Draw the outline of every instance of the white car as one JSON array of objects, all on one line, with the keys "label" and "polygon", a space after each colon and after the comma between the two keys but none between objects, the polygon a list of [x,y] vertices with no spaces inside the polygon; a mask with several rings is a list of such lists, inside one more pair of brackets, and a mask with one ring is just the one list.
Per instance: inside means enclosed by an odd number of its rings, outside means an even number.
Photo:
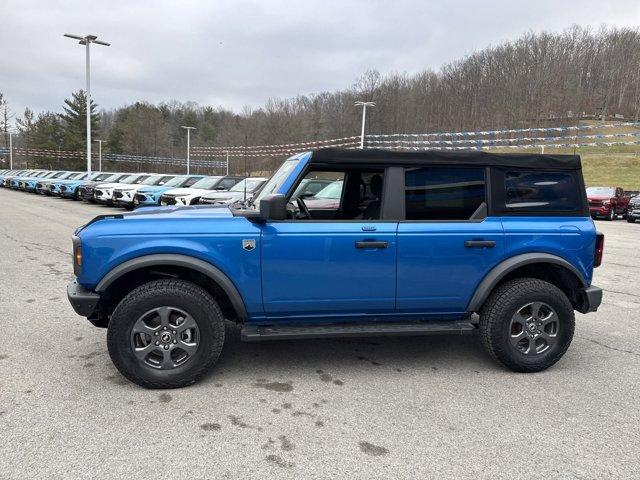
[{"label": "white car", "polygon": [[177,188],[165,191],[160,200],[160,205],[190,205],[197,204],[201,197],[214,191],[226,191],[238,183],[243,178],[228,176],[209,176],[201,179],[189,187],[183,188]]},{"label": "white car", "polygon": [[116,183],[106,183],[95,185],[93,196],[96,203],[106,204],[110,205],[113,204],[113,193],[116,188],[128,185],[138,185],[151,176],[151,174],[133,174]]},{"label": "white car", "polygon": [[223,204],[230,205],[239,201],[245,200],[250,200],[257,191],[266,183],[268,179],[263,177],[249,177],[238,183],[226,192],[213,192],[201,197],[200,202],[202,204]]},{"label": "white car", "polygon": [[135,195],[139,188],[150,185],[157,186],[165,185],[169,180],[173,179],[177,175],[151,175],[143,181],[139,183],[121,185],[113,189],[113,203],[118,206],[129,208],[133,208],[134,199]]}]

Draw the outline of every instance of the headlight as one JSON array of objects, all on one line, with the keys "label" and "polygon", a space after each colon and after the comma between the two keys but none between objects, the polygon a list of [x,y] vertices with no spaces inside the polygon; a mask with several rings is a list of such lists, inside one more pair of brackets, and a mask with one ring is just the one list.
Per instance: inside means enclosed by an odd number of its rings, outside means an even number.
[{"label": "headlight", "polygon": [[610,200],[607,200],[603,201],[603,206],[609,206],[611,202]]}]

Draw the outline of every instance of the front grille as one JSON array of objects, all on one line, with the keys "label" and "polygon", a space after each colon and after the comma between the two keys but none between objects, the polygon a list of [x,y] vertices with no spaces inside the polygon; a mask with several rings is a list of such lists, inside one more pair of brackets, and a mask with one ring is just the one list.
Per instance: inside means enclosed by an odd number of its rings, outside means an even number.
[{"label": "front grille", "polygon": [[36,185],[36,188],[40,189],[44,186],[42,184],[38,182]]},{"label": "front grille", "polygon": [[143,202],[147,201],[147,196],[143,194],[136,194],[133,198],[139,202]]},{"label": "front grille", "polygon": [[161,199],[161,204],[164,205],[175,205],[176,203],[176,201],[175,197],[171,196],[162,196]]},{"label": "front grille", "polygon": [[94,197],[98,197],[102,195],[103,195],[103,191],[99,189],[95,189],[93,193]]},{"label": "front grille", "polygon": [[63,192],[67,191],[67,187],[66,186],[62,186],[61,185],[60,190]]},{"label": "front grille", "polygon": [[595,207],[599,207],[603,205],[603,202],[598,200],[589,200],[589,206]]},{"label": "front grille", "polygon": [[113,198],[115,199],[119,199],[123,197],[123,193],[118,191],[116,191],[115,193],[114,191]]}]

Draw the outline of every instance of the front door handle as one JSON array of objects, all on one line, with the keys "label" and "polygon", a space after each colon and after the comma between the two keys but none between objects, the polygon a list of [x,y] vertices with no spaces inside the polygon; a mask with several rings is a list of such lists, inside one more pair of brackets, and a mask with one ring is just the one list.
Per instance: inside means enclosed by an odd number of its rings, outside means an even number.
[{"label": "front door handle", "polygon": [[468,240],[464,242],[464,244],[466,248],[492,248],[496,246],[496,242],[495,241],[487,240]]},{"label": "front door handle", "polygon": [[356,241],[355,244],[355,248],[360,249],[383,249],[388,247],[388,242],[386,241]]}]

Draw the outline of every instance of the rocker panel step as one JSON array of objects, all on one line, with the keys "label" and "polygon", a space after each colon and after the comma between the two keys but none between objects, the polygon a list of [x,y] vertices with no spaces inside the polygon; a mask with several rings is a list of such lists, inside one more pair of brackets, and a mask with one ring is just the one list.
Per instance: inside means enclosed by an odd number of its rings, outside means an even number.
[{"label": "rocker panel step", "polygon": [[331,324],[315,325],[311,324],[299,325],[287,325],[275,326],[253,325],[245,326],[241,332],[241,340],[251,342],[266,340],[284,340],[308,338],[359,337],[384,336],[411,336],[456,334],[461,335],[471,334],[477,328],[470,323],[459,321],[448,321],[446,322],[427,322],[393,323],[340,324]]}]

